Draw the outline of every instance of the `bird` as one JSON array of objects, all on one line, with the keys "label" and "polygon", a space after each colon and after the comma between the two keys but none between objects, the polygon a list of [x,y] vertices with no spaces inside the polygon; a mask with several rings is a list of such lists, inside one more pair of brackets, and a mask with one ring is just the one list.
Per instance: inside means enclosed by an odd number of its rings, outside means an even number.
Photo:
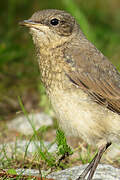
[{"label": "bird", "polygon": [[45,87],[46,91],[56,115],[60,127],[64,130],[65,134],[82,138],[86,142],[98,148],[98,152],[88,166],[77,179],[86,179],[91,180],[103,154],[112,143],[120,143],[120,74],[112,63],[86,38],[75,18],[69,13],[63,10],[50,9],[46,9],[35,12],[28,20],[21,21],[20,25],[28,27],[32,36],[35,47],[38,62],[41,74],[41,79]]}]

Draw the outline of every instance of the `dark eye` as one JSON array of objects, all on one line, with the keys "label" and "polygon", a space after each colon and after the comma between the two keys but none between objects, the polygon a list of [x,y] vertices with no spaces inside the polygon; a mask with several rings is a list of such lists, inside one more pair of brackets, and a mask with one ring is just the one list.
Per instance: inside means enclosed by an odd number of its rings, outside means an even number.
[{"label": "dark eye", "polygon": [[51,20],[50,23],[55,26],[59,24],[59,20],[55,18]]}]

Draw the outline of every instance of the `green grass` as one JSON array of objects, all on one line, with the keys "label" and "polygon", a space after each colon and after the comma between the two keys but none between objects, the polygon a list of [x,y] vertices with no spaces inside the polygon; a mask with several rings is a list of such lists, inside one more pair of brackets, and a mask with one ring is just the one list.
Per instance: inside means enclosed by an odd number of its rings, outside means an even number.
[{"label": "green grass", "polygon": [[[21,0],[20,2],[15,0],[9,0],[1,3],[0,20],[2,25],[0,31],[0,73],[1,71],[0,78],[1,82],[0,87],[0,102],[3,106],[0,106],[0,119],[4,119],[4,115],[5,116],[13,111],[14,107],[10,109],[10,107],[6,108],[7,112],[3,114],[4,110],[3,107],[9,104],[11,102],[6,102],[6,97],[11,98],[11,90],[13,92],[12,97],[17,102],[17,96],[22,95],[24,91],[29,91],[29,89],[35,89],[35,92],[40,93],[39,101],[35,107],[39,106],[45,111],[49,112],[50,106],[48,106],[48,100],[46,99],[43,87],[39,79],[39,71],[37,66],[37,62],[35,62],[35,55],[31,38],[26,29],[19,27],[18,22],[24,19],[28,18],[36,11],[40,9],[53,8],[63,9],[68,11],[74,16],[75,16],[83,31],[89,40],[91,40],[106,56],[110,57],[111,61],[117,66],[118,70],[120,69],[119,65],[120,51],[120,44],[119,46],[120,39],[119,32],[120,26],[119,19],[120,21],[119,2],[115,1],[106,2],[106,7],[102,1],[96,4],[95,0],[91,3],[87,0],[85,2],[81,0],[77,0],[73,1],[65,0],[58,2],[55,0],[50,1],[46,0],[44,2],[38,1]],[[107,8],[109,5],[109,9]]]},{"label": "green grass", "polygon": [[[24,168],[25,165],[26,167],[27,168],[34,168],[39,170],[39,171],[41,175],[41,167],[42,169],[42,170],[46,170],[46,167],[49,172],[49,173],[54,170],[54,171],[58,169],[63,169],[69,166],[70,165],[61,162],[64,160],[65,160],[65,158],[73,153],[71,149],[67,144],[67,142],[64,133],[59,129],[57,130],[56,139],[56,140],[49,145],[49,147],[46,147],[44,143],[43,138],[47,130],[47,127],[43,126],[38,130],[36,130],[32,119],[29,118],[28,113],[25,109],[20,97],[18,97],[18,100],[21,108],[24,114],[31,126],[33,130],[33,134],[29,139],[25,150],[26,151],[21,154],[18,150],[17,147],[18,139],[17,138],[13,149],[12,150],[11,157],[7,152],[7,146],[5,145],[4,144],[0,153],[0,161],[2,165],[1,169],[7,169],[6,174],[7,176],[7,173],[11,175],[9,176],[15,175],[18,179],[22,177],[22,171],[20,175],[17,175],[16,168]],[[28,156],[27,155],[28,148],[30,144],[31,141],[33,141],[36,148],[36,150],[31,158]],[[55,141],[58,147],[57,151],[53,153],[49,152],[50,147],[52,146]],[[40,142],[40,144],[39,144],[35,142]],[[40,135],[41,133],[41,137]]]},{"label": "green grass", "polygon": [[[92,148],[88,145],[87,147],[79,147],[79,149],[74,149],[72,150],[70,146],[67,143],[67,141],[63,131],[59,129],[57,129],[56,134],[56,139],[52,142],[50,143],[49,147],[46,147],[44,143],[44,137],[48,129],[47,127],[43,126],[38,130],[36,130],[32,119],[29,118],[28,113],[26,110],[20,97],[18,97],[19,104],[21,109],[31,126],[33,130],[33,135],[32,135],[28,138],[28,142],[26,147],[25,152],[20,153],[18,149],[17,150],[17,145],[18,141],[21,137],[17,138],[13,149],[12,150],[11,157],[8,153],[7,146],[3,144],[3,148],[0,152],[0,161],[2,165],[0,172],[1,174],[3,171],[3,176],[7,177],[18,179],[25,178],[27,178],[23,176],[24,168],[27,169],[35,169],[39,170],[40,177],[46,177],[46,175],[54,171],[55,171],[68,168],[68,167],[72,166],[77,162],[79,162],[83,164],[89,163],[93,158],[94,157]],[[30,144],[31,141],[34,142],[35,148],[36,146],[36,150],[30,157],[28,154],[28,148]],[[58,147],[56,152],[49,152],[50,147],[54,144],[55,143],[56,143]],[[80,153],[79,154],[79,157],[71,159],[68,158],[76,152]],[[22,168],[23,170],[18,175],[17,170],[18,168]],[[40,170],[43,170],[47,172],[43,174],[44,173]],[[33,179],[33,177],[29,177],[29,179]],[[35,142],[40,142],[39,144]],[[5,171],[3,170],[6,169]]]},{"label": "green grass", "polygon": [[[32,119],[29,119],[28,113],[25,109],[20,97],[19,96],[18,100],[21,108],[24,114],[31,126],[33,130],[33,135],[29,138],[25,151],[26,152],[20,153],[17,148],[18,139],[17,138],[13,149],[12,150],[11,157],[8,153],[7,155],[7,146],[5,145],[3,145],[3,147],[0,153],[0,161],[2,165],[1,169],[7,169],[7,173],[11,175],[12,176],[13,174],[17,176],[16,169],[17,168],[26,166],[26,168],[35,168],[41,171],[41,162],[42,164],[42,170],[48,168],[46,169],[50,172],[54,170],[54,171],[58,169],[64,169],[70,166],[70,163],[66,162],[65,158],[66,159],[69,156],[73,154],[73,149],[72,151],[69,145],[68,147],[67,141],[64,134],[62,130],[58,129],[56,133],[56,140],[50,144],[48,148],[47,149],[44,143],[43,138],[44,137],[47,130],[47,127],[44,126],[42,127],[38,130],[36,130]],[[28,148],[30,144],[31,141],[33,141],[35,146],[36,146],[36,150],[31,158],[28,156],[27,155]],[[55,141],[58,147],[56,152],[52,153],[49,152],[49,148],[55,143]],[[35,142],[40,142],[40,144],[39,145]],[[23,174],[21,174],[20,179],[22,175]],[[41,133],[41,137],[40,135]]]},{"label": "green grass", "polygon": [[[91,147],[90,148],[89,144],[87,148],[85,148],[85,152],[81,153],[81,151],[79,151],[79,157],[78,161],[82,162],[82,164],[86,164],[91,162],[94,157],[96,153],[95,152],[93,156],[92,154],[93,154]],[[96,151],[97,153],[97,150]]]}]

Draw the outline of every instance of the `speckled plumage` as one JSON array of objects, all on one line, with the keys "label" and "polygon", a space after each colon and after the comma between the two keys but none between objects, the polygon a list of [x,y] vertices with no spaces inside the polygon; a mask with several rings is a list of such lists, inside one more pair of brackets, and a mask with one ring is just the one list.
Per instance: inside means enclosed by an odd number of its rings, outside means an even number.
[{"label": "speckled plumage", "polygon": [[[94,145],[105,144],[108,142],[120,142],[120,75],[116,69],[107,59],[93,44],[88,41],[80,29],[79,26],[75,20],[70,14],[63,11],[57,10],[43,10],[35,13],[28,21],[25,21],[21,24],[28,26],[30,29],[36,49],[42,80],[46,88],[46,91],[49,97],[53,107],[56,113],[60,126],[64,129],[66,134],[78,136],[82,138],[89,143]],[[59,19],[59,25],[51,25],[51,19]]]}]

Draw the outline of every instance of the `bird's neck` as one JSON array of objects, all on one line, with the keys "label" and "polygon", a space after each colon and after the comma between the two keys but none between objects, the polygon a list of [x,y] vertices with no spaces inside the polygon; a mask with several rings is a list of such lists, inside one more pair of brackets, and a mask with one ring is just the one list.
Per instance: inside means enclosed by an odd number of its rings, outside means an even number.
[{"label": "bird's neck", "polygon": [[43,48],[38,49],[37,52],[38,61],[40,70],[41,76],[42,81],[45,87],[48,92],[53,91],[55,88],[56,87],[62,88],[62,77],[64,73],[63,67],[64,62],[63,57],[63,50],[60,46],[59,48],[49,49],[51,48],[44,49],[46,48],[41,49]]}]

